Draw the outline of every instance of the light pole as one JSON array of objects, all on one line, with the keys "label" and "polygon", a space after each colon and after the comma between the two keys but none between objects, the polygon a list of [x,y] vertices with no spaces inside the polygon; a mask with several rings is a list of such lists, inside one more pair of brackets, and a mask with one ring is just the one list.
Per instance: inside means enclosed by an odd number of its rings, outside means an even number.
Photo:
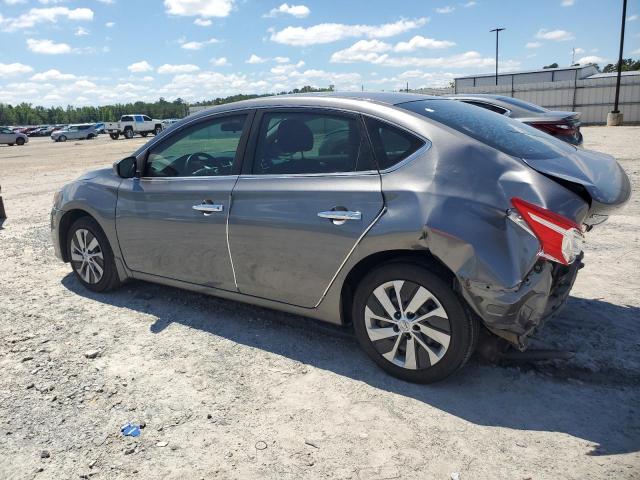
[{"label": "light pole", "polygon": [[499,32],[503,31],[506,29],[504,28],[496,28],[489,31],[492,32],[496,32],[496,51],[495,72],[495,84],[497,87],[498,83],[498,64],[499,42]]},{"label": "light pole", "polygon": [[623,119],[623,115],[619,110],[619,98],[621,78],[624,38],[626,18],[626,14],[627,0],[623,0],[623,4],[621,25],[620,42],[619,55],[617,67],[617,74],[615,94],[614,107],[613,111],[610,112],[607,117],[607,126],[617,126],[622,125]]}]

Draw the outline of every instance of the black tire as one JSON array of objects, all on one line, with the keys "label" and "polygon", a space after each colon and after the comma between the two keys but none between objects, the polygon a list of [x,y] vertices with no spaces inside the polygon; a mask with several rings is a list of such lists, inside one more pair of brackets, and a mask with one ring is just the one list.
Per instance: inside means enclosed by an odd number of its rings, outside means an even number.
[{"label": "black tire", "polygon": [[119,138],[119,133],[110,133],[109,135],[112,140],[118,140]]},{"label": "black tire", "polygon": [[17,138],[16,140],[16,144],[19,146],[21,146],[25,144],[25,142],[24,138]]},{"label": "black tire", "polygon": [[139,134],[143,137],[147,137],[149,133],[150,132],[142,132]]},{"label": "black tire", "polygon": [[[86,216],[78,219],[71,226],[66,236],[66,245],[68,257],[75,275],[79,282],[86,288],[95,292],[105,292],[116,288],[121,285],[116,268],[114,256],[107,238],[103,231],[96,221],[90,217]],[[88,273],[88,279],[83,277],[83,272],[87,275],[87,268],[83,269],[84,262],[74,260],[74,244],[77,246],[81,245],[76,235],[78,231],[87,231],[92,236],[87,236],[88,239],[96,238],[98,244],[98,248],[93,248],[93,252],[99,251],[102,257],[101,262],[99,257],[96,261],[102,269],[102,274],[99,279],[96,277],[95,270]],[[90,241],[85,242],[90,244]]]},{"label": "black tire", "polygon": [[134,135],[134,132],[132,128],[127,128],[124,130],[124,134],[125,138],[130,139],[132,139]]},{"label": "black tire", "polygon": [[14,144],[13,143],[9,143],[8,146],[14,146]]},{"label": "black tire", "polygon": [[62,135],[58,138],[58,141],[62,142],[66,142],[67,138],[66,136]]},{"label": "black tire", "polygon": [[95,136],[94,134],[90,134],[87,136],[87,140],[90,140],[96,137]]},{"label": "black tire", "polygon": [[[476,318],[468,312],[462,301],[451,288],[450,284],[426,268],[406,263],[388,263],[371,272],[361,280],[354,295],[352,315],[356,337],[360,345],[370,358],[389,374],[406,381],[417,383],[431,383],[439,381],[451,375],[463,366],[472,355],[476,345],[479,327]],[[407,313],[407,317],[421,316],[436,308],[438,302],[445,312],[447,318],[432,317],[419,323],[440,335],[433,338],[422,334],[421,327],[406,321],[401,326],[399,319],[397,324],[374,321],[379,326],[392,328],[395,336],[373,342],[369,335],[365,317],[366,306],[376,315],[381,315],[390,318],[385,312],[380,302],[376,308],[373,291],[379,287],[395,280],[403,280],[407,286],[400,288],[402,302],[407,302],[423,286],[432,296],[418,308],[418,312]],[[410,340],[415,347],[412,362],[416,368],[412,369],[396,364],[384,357],[382,351],[405,353],[404,365],[410,363],[406,354]],[[431,356],[418,340],[432,347],[431,351],[445,352],[431,364]],[[447,346],[434,340],[441,337],[446,339],[448,334]],[[400,351],[403,345],[406,352]]]},{"label": "black tire", "polygon": [[159,135],[161,133],[163,129],[161,125],[156,125],[154,131],[154,135]]}]

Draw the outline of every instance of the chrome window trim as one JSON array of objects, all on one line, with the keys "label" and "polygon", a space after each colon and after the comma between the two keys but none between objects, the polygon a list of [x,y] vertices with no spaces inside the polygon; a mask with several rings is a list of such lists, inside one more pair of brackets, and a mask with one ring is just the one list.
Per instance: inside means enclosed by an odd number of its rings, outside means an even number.
[{"label": "chrome window trim", "polygon": [[379,175],[378,170],[366,170],[368,171],[344,172],[322,173],[312,173],[290,174],[252,174],[240,175],[241,180],[274,179],[302,178],[307,177],[311,178],[334,177],[342,177],[365,176]]},{"label": "chrome window trim", "polygon": [[235,178],[240,175],[235,174],[233,175],[228,175],[206,176],[190,176],[168,177],[133,177],[138,179],[141,181],[158,181],[167,182],[171,181],[200,180],[225,179]]}]

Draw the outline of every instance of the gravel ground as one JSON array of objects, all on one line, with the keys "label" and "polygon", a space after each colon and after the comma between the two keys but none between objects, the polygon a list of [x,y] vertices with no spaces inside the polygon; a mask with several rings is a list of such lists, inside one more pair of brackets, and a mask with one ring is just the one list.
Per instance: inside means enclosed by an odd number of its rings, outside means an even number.
[{"label": "gravel ground", "polygon": [[[409,385],[386,375],[366,358],[349,335],[302,318],[157,285],[133,281],[114,293],[99,295],[84,291],[71,275],[69,266],[55,259],[49,237],[49,211],[54,191],[86,170],[107,165],[143,144],[143,139],[112,141],[104,136],[96,140],[55,144],[47,139],[34,139],[25,147],[0,147],[0,181],[9,218],[0,229],[0,478],[182,478],[497,479],[640,479],[640,300],[639,259],[640,203],[637,194],[623,211],[589,235],[585,263],[567,307],[538,335],[537,344],[578,351],[571,361],[532,365],[491,365],[475,360],[451,380],[432,386]],[[586,146],[617,155],[638,190],[640,179],[639,127],[584,128]],[[122,437],[119,427],[127,422],[145,422],[139,438]]]}]

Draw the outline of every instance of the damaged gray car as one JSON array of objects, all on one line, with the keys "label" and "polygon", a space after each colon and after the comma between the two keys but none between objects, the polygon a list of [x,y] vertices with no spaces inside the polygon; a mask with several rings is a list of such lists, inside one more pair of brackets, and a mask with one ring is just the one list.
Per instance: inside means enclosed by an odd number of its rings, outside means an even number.
[{"label": "damaged gray car", "polygon": [[443,379],[464,365],[475,350],[481,331],[525,349],[529,337],[566,301],[583,259],[583,243],[589,232],[628,200],[631,186],[625,172],[611,156],[575,148],[527,125],[451,99],[414,94],[346,94],[275,96],[215,107],[182,120],[109,169],[89,172],[57,192],[50,220],[56,255],[70,264],[80,284],[101,293],[133,278],[192,290],[353,327],[361,347],[382,369],[404,380],[427,383]]}]

